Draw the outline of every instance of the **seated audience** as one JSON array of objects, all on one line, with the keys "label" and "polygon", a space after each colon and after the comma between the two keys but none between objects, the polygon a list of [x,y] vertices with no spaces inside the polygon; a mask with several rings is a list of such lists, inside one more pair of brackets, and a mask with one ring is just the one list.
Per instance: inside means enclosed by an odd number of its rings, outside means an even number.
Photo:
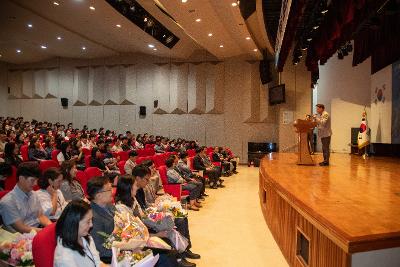
[{"label": "seated audience", "polygon": [[205,176],[206,175],[207,175],[209,179],[209,183],[211,188],[216,189],[218,188],[218,181],[220,180],[219,175],[220,177],[219,170],[210,165],[206,166],[203,160],[202,154],[205,153],[203,148],[197,148],[196,151],[196,155],[193,159],[193,168],[196,170],[203,171]]},{"label": "seated audience", "polygon": [[67,203],[64,198],[63,194],[60,190],[61,183],[63,180],[63,176],[60,171],[56,168],[53,167],[46,170],[39,179],[38,182],[39,190],[35,192],[37,195],[44,214],[46,216],[52,221],[56,221],[60,216]]},{"label": "seated audience", "polygon": [[[212,155],[212,161],[215,162],[220,162],[221,164],[222,169],[222,173],[228,176],[231,174],[231,168],[233,171],[233,164],[228,161],[224,158],[222,154],[220,154],[220,150],[218,146],[215,146]],[[232,164],[232,169],[231,167]]]},{"label": "seated audience", "polygon": [[178,172],[185,180],[192,179],[193,179],[202,183],[201,197],[202,196],[208,196],[205,192],[205,188],[206,182],[205,178],[192,172],[190,168],[187,164],[187,156],[188,156],[186,152],[181,152],[179,155],[179,159],[176,168]]},{"label": "seated audience", "polygon": [[93,213],[93,226],[90,232],[93,238],[101,259],[105,263],[111,263],[112,251],[103,247],[104,239],[98,232],[103,232],[109,235],[114,229],[114,218],[115,208],[112,204],[113,201],[112,196],[112,185],[107,177],[94,177],[88,181],[87,190],[88,195],[91,202],[90,206],[91,206]]},{"label": "seated audience", "polygon": [[192,181],[191,180],[187,181],[174,169],[178,160],[173,157],[175,156],[168,158],[165,163],[166,163],[166,167],[168,168],[167,172],[168,182],[172,184],[182,184],[182,189],[185,190],[189,191],[189,198],[190,202],[189,209],[196,211],[198,211],[200,206],[201,207],[202,207],[200,203],[198,202],[198,198],[200,198],[202,188],[202,184],[200,182]]},{"label": "seated audience", "polygon": [[5,145],[7,142],[7,136],[5,131],[1,129],[0,130],[0,155],[4,152],[5,146]]},{"label": "seated audience", "polygon": [[131,150],[129,153],[129,158],[126,162],[124,166],[125,173],[131,175],[132,173],[133,168],[136,166],[137,155],[138,155],[136,151],[135,150]]},{"label": "seated audience", "polygon": [[161,143],[159,139],[157,142],[156,140],[156,143],[154,147],[155,153],[161,154],[165,152],[164,146]]},{"label": "seated audience", "polygon": [[85,199],[85,196],[84,191],[81,185],[76,179],[77,170],[76,165],[74,161],[64,161],[61,165],[61,172],[63,176],[63,180],[61,184],[60,189],[63,194],[65,200],[68,201],[79,199]]},{"label": "seated audience", "polygon": [[19,149],[17,145],[13,142],[10,142],[5,145],[4,156],[4,162],[12,166],[16,167],[20,166],[19,165],[22,161],[20,157],[19,156]]},{"label": "seated audience", "polygon": [[154,193],[154,196],[161,195],[165,194],[163,186],[162,180],[158,171],[155,166],[154,162],[152,160],[148,159],[149,160],[144,160],[141,164],[148,167],[150,169],[151,173],[150,177],[149,186],[151,186]]},{"label": "seated audience", "polygon": [[0,201],[0,213],[6,229],[13,232],[28,233],[32,230],[40,231],[40,227],[44,227],[51,223],[51,222],[43,213],[38,196],[32,191],[37,180],[40,175],[40,171],[37,165],[38,164],[26,162],[19,165],[17,172],[17,183],[12,191],[5,195]]},{"label": "seated audience", "polygon": [[122,139],[122,143],[121,147],[123,151],[128,151],[133,149],[131,145],[129,144],[129,140],[127,136],[123,136]]},{"label": "seated audience", "polygon": [[38,139],[36,138],[32,138],[30,141],[28,152],[28,157],[30,161],[38,161],[47,160],[48,158],[48,156],[45,150],[42,148],[40,143]]},{"label": "seated audience", "polygon": [[71,145],[67,142],[63,141],[65,142],[62,142],[60,147],[60,151],[57,156],[57,160],[61,166],[61,163],[67,160],[69,160],[68,161],[72,159],[71,150]]},{"label": "seated audience", "polygon": [[52,153],[55,148],[55,144],[54,139],[53,137],[48,137],[46,138],[45,138],[44,142],[45,146],[45,150],[47,154],[48,158],[46,159],[51,159],[51,157]]},{"label": "seated audience", "polygon": [[93,224],[92,222],[93,214],[90,205],[82,200],[74,200],[67,205],[56,224],[56,231],[57,245],[54,254],[54,267],[92,266],[98,267],[102,266],[99,255],[92,237],[90,236],[89,232]]},{"label": "seated audience", "polygon": [[117,138],[112,148],[112,152],[119,152],[123,151],[122,147],[121,146],[121,140],[118,138]]},{"label": "seated audience", "polygon": [[[133,171],[133,176],[137,185],[137,189],[132,208],[134,215],[139,217],[143,216],[143,212],[148,206],[144,190],[148,185],[150,174],[150,170],[145,166],[141,164],[135,167]],[[191,242],[190,238],[188,218],[184,217],[185,218],[175,218],[174,222],[178,232],[188,239],[189,243],[187,250],[183,253],[179,255],[180,259],[180,266],[195,266],[195,264],[190,262],[186,261],[186,258],[199,259],[201,255],[193,253],[190,249],[191,247]]]}]

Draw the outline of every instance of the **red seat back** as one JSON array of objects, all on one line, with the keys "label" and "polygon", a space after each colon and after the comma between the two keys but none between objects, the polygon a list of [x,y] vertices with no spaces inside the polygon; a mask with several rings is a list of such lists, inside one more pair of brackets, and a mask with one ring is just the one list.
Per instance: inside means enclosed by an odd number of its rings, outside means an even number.
[{"label": "red seat back", "polygon": [[117,165],[120,171],[121,176],[122,175],[125,175],[126,173],[124,167],[124,166],[126,162],[126,160],[125,160],[118,162]]},{"label": "red seat back", "polygon": [[39,232],[35,236],[32,243],[32,248],[33,260],[36,267],[54,267],[54,252],[57,244],[56,241],[56,222],[47,226]]},{"label": "red seat back", "polygon": [[17,183],[17,179],[16,176],[17,170],[15,166],[11,166],[12,168],[12,172],[11,176],[7,177],[5,181],[4,182],[4,189],[7,190],[12,190],[16,184]]},{"label": "red seat back", "polygon": [[164,154],[157,154],[152,157],[152,159],[157,169],[158,168],[161,166],[165,166],[165,158]]},{"label": "red seat back", "polygon": [[158,169],[160,176],[160,177],[162,181],[163,185],[167,185],[168,184],[167,169],[165,165],[164,166],[160,166]]},{"label": "red seat back", "polygon": [[103,176],[103,174],[100,169],[99,169],[96,167],[88,167],[90,168],[86,168],[85,171],[84,171],[87,177],[87,180],[89,180],[93,177],[99,176]]},{"label": "red seat back", "polygon": [[136,149],[138,156],[139,157],[143,157],[148,156],[146,154],[146,150],[144,149],[138,149],[137,151]]},{"label": "red seat back", "polygon": [[76,176],[76,180],[79,182],[83,189],[85,194],[88,192],[86,192],[87,190],[87,183],[88,179],[86,173],[83,171],[78,170]]},{"label": "red seat back", "polygon": [[82,148],[82,151],[85,156],[87,156],[91,155],[91,150],[86,148]]},{"label": "red seat back", "polygon": [[125,161],[129,159],[129,151],[122,151],[118,152],[119,158],[120,156],[120,161]]},{"label": "red seat back", "polygon": [[39,169],[40,169],[42,173],[46,170],[51,167],[55,167],[58,168],[59,166],[58,161],[50,160],[43,160],[41,161],[40,161],[39,165]]},{"label": "red seat back", "polygon": [[196,153],[195,149],[189,149],[186,151],[188,155],[188,157],[193,157],[197,154]]},{"label": "red seat back", "polygon": [[149,147],[151,148],[147,148],[144,150],[144,154],[147,156],[151,156],[155,155],[155,151],[153,147]]},{"label": "red seat back", "polygon": [[57,157],[57,156],[60,152],[60,150],[54,149],[51,154],[51,159],[57,162],[58,162]]},{"label": "red seat back", "polygon": [[85,155],[84,161],[85,163],[85,167],[88,168],[91,166],[90,163],[91,159],[91,155]]},{"label": "red seat back", "polygon": [[187,159],[187,163],[190,168],[192,171],[195,170],[193,165],[193,161],[194,157],[192,156],[193,157],[188,157]]},{"label": "red seat back", "polygon": [[207,150],[207,154],[209,154],[213,152],[214,150],[214,148],[212,147],[208,147]]},{"label": "red seat back", "polygon": [[23,161],[27,161],[29,160],[28,153],[28,145],[22,145],[20,149],[20,151]]}]

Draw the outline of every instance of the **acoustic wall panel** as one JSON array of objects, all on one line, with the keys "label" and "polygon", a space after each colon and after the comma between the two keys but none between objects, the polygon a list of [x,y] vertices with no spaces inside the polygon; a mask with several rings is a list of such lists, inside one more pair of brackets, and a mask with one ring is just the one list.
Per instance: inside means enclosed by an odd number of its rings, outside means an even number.
[{"label": "acoustic wall panel", "polygon": [[104,98],[104,105],[115,105],[119,104],[120,100],[119,94],[120,90],[120,65],[116,65],[118,66],[106,66],[105,69],[105,77]]},{"label": "acoustic wall panel", "polygon": [[73,127],[81,129],[84,125],[88,125],[88,106],[73,106],[72,109],[72,119]]},{"label": "acoustic wall panel", "polygon": [[243,113],[243,118],[244,122],[259,122],[260,116],[259,117],[260,107],[260,81],[258,71],[258,65],[255,63],[251,63],[247,62],[243,64],[243,66],[245,75],[243,75],[244,80],[244,84],[242,92],[243,106],[242,105]]},{"label": "acoustic wall panel", "polygon": [[170,90],[170,70],[171,64],[159,64],[155,65],[154,72],[153,85],[153,89],[154,101],[157,101],[157,106],[154,111],[155,114],[165,114],[169,112],[169,102],[170,98],[169,94]]},{"label": "acoustic wall panel", "polygon": [[135,65],[125,65],[121,67],[121,76],[120,95],[120,99],[119,104],[122,105],[134,105],[136,101],[137,87],[137,76],[136,69]]},{"label": "acoustic wall panel", "polygon": [[48,99],[49,98],[57,98],[58,94],[59,86],[59,75],[60,71],[59,68],[54,68],[52,69],[46,69],[45,72],[45,93],[44,97]]},{"label": "acoustic wall panel", "polygon": [[107,126],[107,129],[118,129],[120,120],[119,117],[119,105],[105,105],[104,108],[104,119],[103,123]]},{"label": "acoustic wall panel", "polygon": [[206,77],[205,69],[206,65],[203,63],[199,64],[189,64],[188,83],[188,113],[195,114],[202,114],[205,112],[206,98],[206,81],[205,77]]},{"label": "acoustic wall panel", "polygon": [[269,105],[268,92],[268,88],[267,84],[263,85],[260,82],[260,98],[259,96],[260,104],[260,121],[263,122],[267,122],[271,107]]},{"label": "acoustic wall panel", "polygon": [[124,133],[129,130],[132,132],[137,133],[137,131],[135,131],[135,120],[136,122],[135,113],[135,105],[120,105],[119,108],[120,117],[119,126],[119,131],[120,133]]},{"label": "acoustic wall panel", "polygon": [[34,83],[34,75],[33,70],[26,70],[22,72],[22,94],[21,98],[31,98],[33,97]]},{"label": "acoustic wall panel", "polygon": [[81,68],[75,68],[74,70],[74,74],[73,95],[73,105],[76,106],[83,106],[87,105],[88,101],[88,94],[89,72],[89,68],[85,67]]},{"label": "acoustic wall panel", "polygon": [[223,113],[224,107],[224,63],[206,63],[206,113],[218,114]]},{"label": "acoustic wall panel", "polygon": [[188,102],[187,98],[188,90],[188,72],[189,68],[187,62],[182,64],[171,64],[170,89],[170,106],[172,114],[183,114],[187,113],[187,108]]},{"label": "acoustic wall panel", "polygon": [[89,68],[88,89],[88,104],[91,106],[99,106],[103,104],[104,92],[104,66],[95,66]]},{"label": "acoustic wall panel", "polygon": [[9,71],[8,74],[8,87],[10,88],[10,92],[9,97],[11,99],[21,98],[22,94],[22,71],[18,71]]},{"label": "acoustic wall panel", "polygon": [[89,128],[90,129],[96,128],[97,129],[104,126],[104,117],[103,113],[104,113],[103,105],[99,106],[88,106],[88,120],[87,125]]},{"label": "acoustic wall panel", "polygon": [[34,85],[33,98],[44,98],[45,94],[45,71],[44,69],[34,70]]},{"label": "acoustic wall panel", "polygon": [[53,99],[43,99],[42,102],[42,109],[44,109],[43,116],[43,120],[49,122],[55,123],[60,121],[59,116],[59,111],[58,113],[60,102],[60,100],[55,98],[51,98]]}]

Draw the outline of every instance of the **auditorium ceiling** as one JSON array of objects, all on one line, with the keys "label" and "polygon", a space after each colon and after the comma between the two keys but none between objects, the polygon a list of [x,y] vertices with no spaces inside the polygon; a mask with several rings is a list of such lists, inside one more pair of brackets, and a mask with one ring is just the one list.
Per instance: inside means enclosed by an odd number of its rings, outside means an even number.
[{"label": "auditorium ceiling", "polygon": [[105,57],[123,54],[142,53],[162,57],[168,57],[182,59],[188,58],[197,51],[204,50],[219,59],[239,56],[251,60],[262,59],[261,53],[252,38],[240,13],[239,8],[234,0],[188,0],[184,3],[180,0],[138,0],[137,2],[142,6],[158,21],[179,38],[179,42],[171,49],[159,42],[118,12],[105,1],[93,0],[2,0],[0,4],[0,60],[16,64],[28,63],[41,61],[55,57],[78,58],[94,58]]}]

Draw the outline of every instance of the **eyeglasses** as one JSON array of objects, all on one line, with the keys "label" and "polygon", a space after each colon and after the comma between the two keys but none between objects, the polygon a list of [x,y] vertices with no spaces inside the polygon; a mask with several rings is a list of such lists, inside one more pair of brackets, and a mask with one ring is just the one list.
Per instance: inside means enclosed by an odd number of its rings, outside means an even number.
[{"label": "eyeglasses", "polygon": [[111,190],[113,189],[110,189],[106,190],[102,190],[98,191],[98,193],[109,192],[113,191]]}]

